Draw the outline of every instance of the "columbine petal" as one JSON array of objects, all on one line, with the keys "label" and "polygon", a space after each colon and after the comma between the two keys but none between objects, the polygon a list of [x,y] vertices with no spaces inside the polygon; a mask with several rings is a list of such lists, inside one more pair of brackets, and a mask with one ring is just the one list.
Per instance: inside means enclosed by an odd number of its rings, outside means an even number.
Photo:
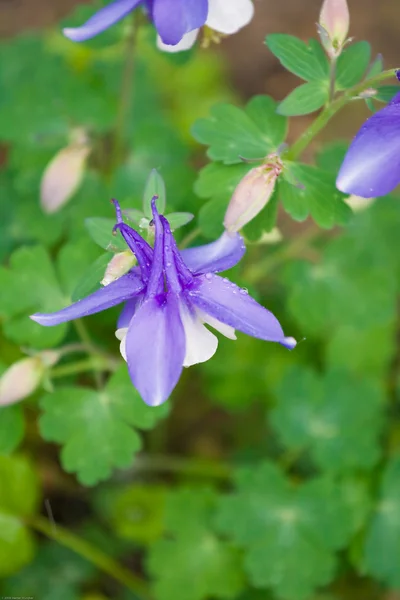
[{"label": "columbine petal", "polygon": [[194,43],[195,43],[198,36],[199,29],[196,29],[186,34],[182,37],[181,41],[174,45],[170,45],[163,43],[163,42],[160,36],[157,36],[157,47],[161,50],[166,52],[173,53],[188,50],[193,47]]},{"label": "columbine petal", "polygon": [[144,302],[135,314],[130,324],[126,338],[126,350],[129,372],[133,383],[146,403],[151,406],[158,406],[167,400],[178,381],[182,370],[185,353],[185,336],[179,311],[178,301],[174,295],[165,294],[150,298]]},{"label": "columbine petal", "polygon": [[174,45],[179,43],[185,34],[195,29],[202,27],[206,21],[208,12],[208,0],[154,0],[152,12],[152,17],[157,30],[163,42],[168,45]]},{"label": "columbine petal", "polygon": [[217,331],[226,337],[233,340],[237,339],[234,328],[221,322],[197,308],[197,312],[201,320],[212,327]]},{"label": "columbine petal", "polygon": [[295,347],[295,341],[291,338],[286,338],[278,321],[273,314],[256,302],[247,292],[225,278],[210,274],[198,277],[196,283],[188,294],[194,305],[221,322],[254,337],[269,341],[278,342],[290,348]]},{"label": "columbine petal", "polygon": [[188,367],[209,360],[216,352],[218,345],[218,338],[204,326],[202,320],[196,312],[191,313],[187,307],[182,304],[180,314],[185,334],[186,344],[186,351],[183,366]]},{"label": "columbine petal", "polygon": [[115,0],[96,13],[85,23],[81,26],[76,28],[64,28],[63,32],[65,36],[75,42],[79,42],[87,40],[99,34],[125,17],[140,4],[143,0]]},{"label": "columbine petal", "polygon": [[129,324],[141,301],[143,296],[142,293],[134,298],[126,302],[119,316],[117,323],[117,328],[119,329],[124,328],[128,328]]},{"label": "columbine petal", "polygon": [[251,0],[209,0],[209,10],[206,25],[212,29],[224,34],[231,34],[235,33],[250,22],[254,14],[254,7]]},{"label": "columbine petal", "polygon": [[187,267],[195,274],[201,274],[211,272],[218,272],[226,270],[236,265],[242,258],[246,250],[243,239],[239,234],[229,234],[225,232],[219,239],[206,245],[190,248],[181,251],[181,255]]},{"label": "columbine petal", "polygon": [[44,314],[42,313],[37,313],[31,316],[31,319],[44,326],[51,326],[99,312],[132,298],[143,290],[144,285],[140,277],[136,274],[130,272],[114,282],[71,305],[57,312]]},{"label": "columbine petal", "polygon": [[336,185],[342,192],[368,198],[386,195],[394,189],[400,182],[400,92],[387,106],[370,117],[361,128],[355,137],[348,150],[338,175]]}]

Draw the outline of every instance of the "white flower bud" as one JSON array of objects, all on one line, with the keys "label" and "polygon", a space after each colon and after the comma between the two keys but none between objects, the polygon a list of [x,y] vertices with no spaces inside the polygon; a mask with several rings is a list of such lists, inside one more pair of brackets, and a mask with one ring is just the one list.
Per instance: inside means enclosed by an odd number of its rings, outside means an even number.
[{"label": "white flower bud", "polygon": [[128,250],[124,251],[125,252],[116,253],[108,264],[101,284],[105,286],[116,280],[129,271],[136,263],[136,259],[132,252]]},{"label": "white flower bud", "polygon": [[266,163],[249,171],[236,187],[227,209],[224,219],[224,223],[225,229],[229,232],[237,232],[253,219],[267,204],[273,193],[276,181],[283,168],[282,162],[277,155],[270,155]]},{"label": "white flower bud", "polygon": [[73,195],[80,185],[84,174],[87,158],[90,152],[90,147],[87,138],[81,130],[76,131],[70,144],[58,152],[48,164],[42,176],[40,194],[41,204],[43,211],[50,214],[58,211]]},{"label": "white flower bud", "polygon": [[15,363],[8,368],[0,378],[0,407],[13,404],[27,397],[34,392],[39,385],[43,376],[45,369],[44,365],[39,356],[22,359]]},{"label": "white flower bud", "polygon": [[345,43],[349,29],[350,23],[350,18],[347,0],[324,0],[320,13],[319,24],[319,34],[323,45],[329,56],[332,58],[339,56]]}]

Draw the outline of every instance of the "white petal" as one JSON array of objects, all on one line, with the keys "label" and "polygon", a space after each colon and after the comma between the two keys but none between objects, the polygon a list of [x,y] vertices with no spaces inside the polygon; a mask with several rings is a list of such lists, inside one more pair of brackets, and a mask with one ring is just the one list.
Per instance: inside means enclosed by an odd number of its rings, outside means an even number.
[{"label": "white petal", "polygon": [[157,38],[157,46],[160,50],[171,53],[174,53],[190,49],[194,44],[197,38],[199,29],[196,29],[184,35],[182,39],[178,44],[174,45],[170,45],[164,44],[159,35]]},{"label": "white petal", "polygon": [[226,337],[233,340],[237,339],[234,328],[219,321],[213,317],[202,311],[197,309],[197,313],[201,320],[212,327]]},{"label": "white petal", "polygon": [[218,344],[218,338],[213,334],[204,326],[200,317],[196,314],[191,314],[186,307],[182,307],[180,313],[186,337],[186,352],[183,365],[185,368],[208,360],[215,354]]},{"label": "white petal", "polygon": [[127,361],[126,352],[126,336],[128,329],[129,328],[120,328],[115,332],[115,336],[121,341],[120,346],[120,352],[124,360]]},{"label": "white petal", "polygon": [[251,0],[209,0],[209,11],[206,25],[218,32],[225,34],[231,34],[235,33],[250,22],[254,14],[254,7]]}]

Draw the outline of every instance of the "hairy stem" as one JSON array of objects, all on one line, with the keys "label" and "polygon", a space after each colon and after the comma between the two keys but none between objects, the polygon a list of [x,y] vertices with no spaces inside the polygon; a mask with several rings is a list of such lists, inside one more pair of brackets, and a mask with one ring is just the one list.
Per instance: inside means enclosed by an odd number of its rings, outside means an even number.
[{"label": "hairy stem", "polygon": [[199,228],[195,228],[184,237],[179,245],[180,249],[184,249],[190,245],[195,239],[201,235],[201,229]]},{"label": "hairy stem", "polygon": [[316,136],[327,124],[333,116],[355,97],[365,90],[375,86],[385,80],[395,76],[395,69],[389,69],[365,81],[354,86],[345,92],[338,98],[332,102],[326,107],[288,150],[285,155],[285,160],[295,160],[307,147]]},{"label": "hairy stem", "polygon": [[332,59],[331,57],[330,68],[329,90],[329,94],[328,105],[332,103],[334,100],[335,93],[336,73],[337,60],[334,56]]},{"label": "hairy stem", "polygon": [[85,540],[56,524],[49,521],[43,517],[40,516],[31,518],[27,521],[27,525],[32,529],[43,534],[63,546],[73,551],[77,554],[83,557],[93,564],[100,570],[107,574],[122,585],[130,590],[137,596],[139,600],[149,600],[150,596],[146,582],[138,576],[134,574],[129,570],[122,566],[112,558]]},{"label": "hairy stem", "polygon": [[98,357],[93,357],[80,361],[55,367],[50,371],[50,378],[57,378],[81,373],[91,371],[98,374],[100,372],[114,370],[114,366],[105,360]]}]

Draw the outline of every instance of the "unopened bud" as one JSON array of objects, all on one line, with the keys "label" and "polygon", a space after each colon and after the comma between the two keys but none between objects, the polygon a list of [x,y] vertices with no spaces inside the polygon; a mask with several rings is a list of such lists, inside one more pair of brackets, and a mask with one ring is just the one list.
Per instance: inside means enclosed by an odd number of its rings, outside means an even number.
[{"label": "unopened bud", "polygon": [[38,387],[45,372],[45,366],[39,357],[31,357],[20,360],[7,369],[4,374],[0,377],[0,406],[5,406],[13,404],[29,396]]},{"label": "unopened bud", "polygon": [[104,286],[108,285],[119,278],[130,270],[136,263],[136,259],[134,255],[128,249],[127,251],[116,253],[110,261],[107,266],[103,279],[100,283]]},{"label": "unopened bud", "polygon": [[87,139],[83,132],[78,130],[72,139],[71,143],[56,154],[47,166],[42,176],[40,194],[42,210],[47,213],[55,213],[71,198],[80,185],[84,174],[87,158],[90,152],[90,147]]},{"label": "unopened bud", "polygon": [[331,58],[336,58],[340,54],[345,43],[349,29],[350,22],[350,18],[347,0],[324,0],[321,9],[318,28],[321,41],[326,51]]},{"label": "unopened bud", "polygon": [[224,223],[225,229],[229,232],[237,232],[253,219],[266,205],[270,199],[274,190],[276,181],[283,168],[282,162],[278,156],[273,155],[268,157],[268,162],[261,166],[254,168],[248,172],[238,185],[235,190],[228,206],[224,219]]}]

